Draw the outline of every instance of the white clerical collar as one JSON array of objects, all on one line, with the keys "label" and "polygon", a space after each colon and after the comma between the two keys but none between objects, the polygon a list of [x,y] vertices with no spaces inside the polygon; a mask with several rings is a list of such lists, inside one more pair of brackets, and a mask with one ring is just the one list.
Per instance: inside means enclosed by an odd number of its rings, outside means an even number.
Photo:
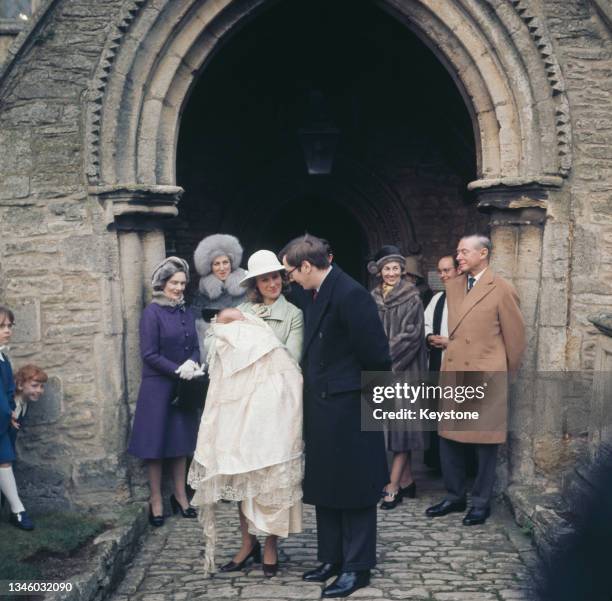
[{"label": "white clerical collar", "polygon": [[318,294],[323,283],[325,279],[329,274],[331,271],[333,266],[331,264],[326,271],[320,284],[319,287],[316,288],[316,293]]}]

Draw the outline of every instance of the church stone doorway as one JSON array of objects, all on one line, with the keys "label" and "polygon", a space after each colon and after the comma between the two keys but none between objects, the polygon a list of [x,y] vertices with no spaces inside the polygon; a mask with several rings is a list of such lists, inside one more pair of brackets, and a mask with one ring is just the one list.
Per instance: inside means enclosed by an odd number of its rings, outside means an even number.
[{"label": "church stone doorway", "polygon": [[[467,183],[476,179],[476,155],[472,121],[454,81],[431,51],[407,28],[372,2],[286,0],[272,5],[248,21],[205,63],[182,112],[177,154],[177,184],[186,190],[179,206],[179,218],[166,229],[167,251],[189,258],[202,236],[219,231],[237,234],[245,248],[245,255],[263,246],[277,251],[287,240],[306,231],[330,239],[340,266],[367,285],[365,263],[381,244],[398,244],[405,253],[421,254],[424,270],[433,270],[438,257],[452,250],[462,232],[487,228],[487,218],[476,211],[474,200],[466,190]],[[323,142],[331,131],[330,171],[309,175],[300,132],[323,130]]]}]

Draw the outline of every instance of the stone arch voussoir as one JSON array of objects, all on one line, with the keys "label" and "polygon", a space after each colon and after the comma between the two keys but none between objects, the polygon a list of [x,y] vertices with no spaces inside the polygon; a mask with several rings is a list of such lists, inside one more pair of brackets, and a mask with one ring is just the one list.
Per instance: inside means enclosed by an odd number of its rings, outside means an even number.
[{"label": "stone arch voussoir", "polygon": [[[478,181],[471,184],[473,188],[516,182],[543,181],[560,183],[571,167],[571,134],[569,112],[562,76],[543,21],[526,0],[375,0],[379,6],[401,21],[428,45],[448,70],[462,94],[473,121],[476,142]],[[273,2],[265,0],[128,0],[120,19],[111,32],[88,97],[87,126],[87,172],[91,186],[145,185],[174,185],[177,141],[181,112],[194,82],[212,55],[248,19]]]}]

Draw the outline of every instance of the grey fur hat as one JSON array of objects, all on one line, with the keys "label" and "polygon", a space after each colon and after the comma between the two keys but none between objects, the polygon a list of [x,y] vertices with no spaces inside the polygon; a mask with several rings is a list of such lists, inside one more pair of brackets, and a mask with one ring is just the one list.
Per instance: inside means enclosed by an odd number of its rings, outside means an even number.
[{"label": "grey fur hat", "polygon": [[225,234],[215,234],[203,238],[198,245],[194,253],[194,261],[195,267],[199,275],[203,277],[209,275],[212,271],[212,263],[215,258],[225,254],[230,259],[232,271],[235,271],[240,265],[242,258],[243,250],[237,238],[231,235]]},{"label": "grey fur hat", "polygon": [[175,256],[170,256],[159,263],[154,270],[151,279],[152,286],[154,290],[162,290],[167,280],[173,276],[176,272],[184,272],[186,276],[187,282],[189,282],[189,264],[184,260]]}]

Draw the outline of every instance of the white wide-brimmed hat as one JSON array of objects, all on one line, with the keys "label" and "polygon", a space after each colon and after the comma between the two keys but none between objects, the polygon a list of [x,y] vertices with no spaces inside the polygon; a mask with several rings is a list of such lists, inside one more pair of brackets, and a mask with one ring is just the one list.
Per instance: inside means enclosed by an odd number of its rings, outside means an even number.
[{"label": "white wide-brimmed hat", "polygon": [[260,275],[280,271],[284,271],[285,267],[279,262],[275,254],[268,250],[259,250],[251,255],[248,260],[248,267],[246,275],[239,284],[244,286],[248,280]]}]

